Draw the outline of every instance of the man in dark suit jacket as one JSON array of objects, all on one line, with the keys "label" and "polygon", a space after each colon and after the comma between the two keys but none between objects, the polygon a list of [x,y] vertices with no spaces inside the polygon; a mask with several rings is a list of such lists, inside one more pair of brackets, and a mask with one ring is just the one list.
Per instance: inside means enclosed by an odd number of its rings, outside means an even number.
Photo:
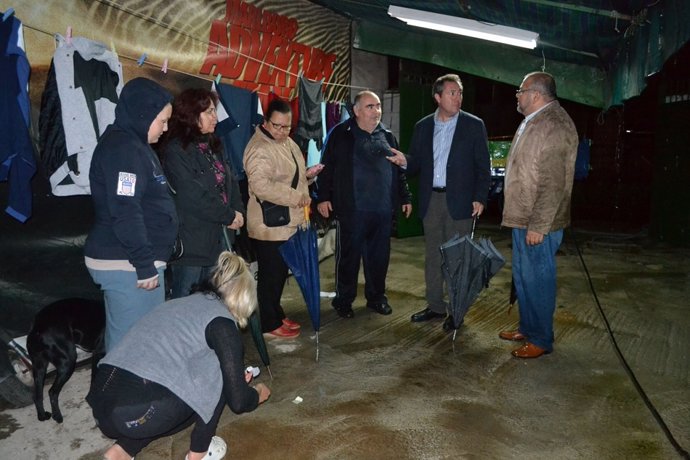
[{"label": "man in dark suit jacket", "polygon": [[[461,236],[471,233],[473,217],[481,215],[486,205],[490,183],[490,162],[486,129],[482,120],[471,114],[461,111],[463,86],[458,75],[450,74],[438,78],[433,87],[433,96],[438,105],[436,112],[421,119],[415,126],[408,156],[394,149],[395,156],[388,158],[391,162],[405,168],[408,176],[419,174],[418,210],[423,222],[425,237],[425,274],[427,307],[411,316],[412,322],[421,322],[444,317],[448,306],[444,299],[443,280],[439,246],[458,232]],[[448,331],[454,327],[449,314],[443,326]]]}]

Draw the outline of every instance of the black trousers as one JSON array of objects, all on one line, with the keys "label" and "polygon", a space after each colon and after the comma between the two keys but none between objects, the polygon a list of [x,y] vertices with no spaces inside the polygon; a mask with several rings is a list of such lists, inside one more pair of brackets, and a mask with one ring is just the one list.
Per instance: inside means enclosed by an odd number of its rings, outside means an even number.
[{"label": "black trousers", "polygon": [[336,296],[331,304],[335,307],[342,307],[351,306],[356,297],[360,260],[363,266],[365,282],[365,297],[367,301],[367,305],[388,302],[385,293],[385,283],[390,257],[390,241],[392,225],[392,216],[390,212],[355,211],[346,213],[339,213],[336,223],[336,247],[335,251],[336,261]]},{"label": "black trousers", "polygon": [[257,295],[261,320],[262,332],[271,332],[282,325],[282,321],[286,316],[280,303],[284,287],[288,274],[288,269],[278,249],[285,241],[264,241],[251,239],[257,258],[258,268]]},{"label": "black trousers", "polygon": [[135,456],[151,442],[160,438],[170,436],[195,424],[191,435],[190,450],[205,453],[215,432],[221,415],[225,405],[225,401],[222,395],[209,422],[205,423],[187,404],[165,387],[113,366],[104,364],[99,367],[86,400],[90,404],[98,426],[105,436],[115,440],[130,456]]}]

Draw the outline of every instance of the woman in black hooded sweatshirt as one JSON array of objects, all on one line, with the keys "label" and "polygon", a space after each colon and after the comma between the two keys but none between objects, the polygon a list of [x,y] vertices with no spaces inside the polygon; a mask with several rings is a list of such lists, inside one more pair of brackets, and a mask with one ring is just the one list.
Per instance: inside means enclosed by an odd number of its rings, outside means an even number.
[{"label": "woman in black hooded sweatshirt", "polygon": [[165,300],[164,269],[173,249],[178,229],[178,220],[170,188],[157,157],[150,144],[156,143],[165,131],[172,112],[172,95],[154,81],[137,77],[124,86],[115,110],[116,120],[104,132],[93,154],[89,176],[92,197],[95,208],[95,222],[85,244],[85,263],[94,281],[103,290],[106,309],[106,328],[105,339],[106,351],[112,349],[136,321]]}]

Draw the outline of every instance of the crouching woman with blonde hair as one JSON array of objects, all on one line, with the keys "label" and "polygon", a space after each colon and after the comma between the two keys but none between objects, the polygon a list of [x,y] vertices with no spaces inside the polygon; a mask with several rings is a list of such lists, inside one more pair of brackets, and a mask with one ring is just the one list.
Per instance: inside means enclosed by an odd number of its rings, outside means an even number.
[{"label": "crouching woman with blonde hair", "polygon": [[214,435],[222,412],[226,404],[236,414],[252,411],[271,396],[269,388],[261,383],[250,386],[251,374],[244,372],[243,347],[239,329],[246,326],[249,317],[256,308],[256,289],[254,280],[243,259],[228,252],[222,252],[210,280],[189,296],[165,302],[137,322],[117,346],[102,359],[87,398],[100,429],[107,437],[117,440],[106,452],[104,457],[109,460],[130,459],[155,439],[172,435],[194,424],[187,460],[219,459],[224,456],[226,448],[224,441]]}]

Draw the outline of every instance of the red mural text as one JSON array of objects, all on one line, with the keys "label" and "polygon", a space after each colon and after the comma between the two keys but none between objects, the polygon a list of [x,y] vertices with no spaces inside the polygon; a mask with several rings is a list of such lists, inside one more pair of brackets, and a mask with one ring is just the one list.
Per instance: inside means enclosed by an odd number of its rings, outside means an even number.
[{"label": "red mural text", "polygon": [[226,0],[226,16],[221,20],[214,20],[211,25],[208,50],[200,70],[200,74],[213,75],[222,74],[222,77],[233,80],[234,85],[266,94],[271,91],[283,98],[289,98],[291,93],[297,82],[296,76],[301,71],[308,79],[328,82],[333,73],[336,55],[327,53],[320,49],[293,41],[299,28],[296,20],[257,8],[240,0]]}]

